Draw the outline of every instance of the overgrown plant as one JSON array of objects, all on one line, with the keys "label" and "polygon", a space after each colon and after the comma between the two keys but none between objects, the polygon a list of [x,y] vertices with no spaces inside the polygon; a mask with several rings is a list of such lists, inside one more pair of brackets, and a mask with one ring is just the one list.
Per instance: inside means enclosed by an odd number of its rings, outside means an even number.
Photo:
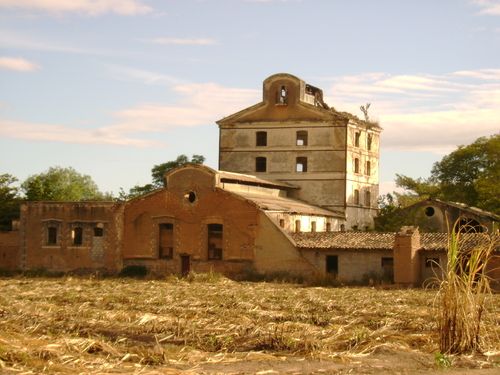
[{"label": "overgrown plant", "polygon": [[481,351],[482,343],[481,325],[485,312],[486,299],[491,293],[489,279],[486,273],[488,262],[492,256],[498,239],[485,233],[476,233],[474,228],[463,226],[458,220],[454,226],[453,230],[449,235],[447,261],[446,269],[443,269],[443,278],[440,284],[437,301],[439,306],[438,321],[440,345],[440,352],[444,354],[460,354]]}]

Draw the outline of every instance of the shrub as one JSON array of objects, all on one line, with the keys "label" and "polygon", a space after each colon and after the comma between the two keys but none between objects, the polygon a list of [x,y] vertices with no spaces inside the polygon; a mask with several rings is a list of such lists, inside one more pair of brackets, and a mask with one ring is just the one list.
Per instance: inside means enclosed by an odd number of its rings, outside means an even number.
[{"label": "shrub", "polygon": [[144,277],[148,274],[148,270],[145,266],[141,265],[128,265],[123,268],[119,274],[119,276],[124,277],[131,277],[140,278]]}]

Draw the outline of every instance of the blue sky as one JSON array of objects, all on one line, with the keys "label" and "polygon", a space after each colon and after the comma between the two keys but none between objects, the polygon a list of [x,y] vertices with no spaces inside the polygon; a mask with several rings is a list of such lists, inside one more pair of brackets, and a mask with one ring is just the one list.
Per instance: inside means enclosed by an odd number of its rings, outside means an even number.
[{"label": "blue sky", "polygon": [[327,103],[337,109],[361,116],[360,105],[371,102],[370,116],[383,126],[381,160],[381,191],[392,191],[395,173],[426,177],[435,161],[456,147],[500,130],[500,0],[354,0],[350,1],[320,0],[0,0],[0,173],[10,173],[22,180],[51,166],[72,166],[80,172],[91,175],[102,191],[115,191],[150,182],[150,168],[182,154],[203,154],[208,165],[217,168],[218,148],[218,129],[214,121],[260,101],[262,82],[269,75],[280,72],[291,73],[322,89]]}]

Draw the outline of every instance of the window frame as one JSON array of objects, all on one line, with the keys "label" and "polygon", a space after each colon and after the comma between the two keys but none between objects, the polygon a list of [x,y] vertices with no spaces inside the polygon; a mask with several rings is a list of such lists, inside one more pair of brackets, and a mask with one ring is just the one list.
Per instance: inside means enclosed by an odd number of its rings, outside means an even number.
[{"label": "window frame", "polygon": [[[174,234],[174,223],[168,222],[158,223],[158,259],[173,259],[175,243]],[[163,247],[162,244],[162,230],[163,226],[167,231],[171,237],[170,241],[165,242],[171,242],[171,246],[167,246]]]},{"label": "window frame", "polygon": [[300,131],[296,131],[296,146],[301,146],[299,147],[308,146],[308,131],[304,130],[298,130]]}]

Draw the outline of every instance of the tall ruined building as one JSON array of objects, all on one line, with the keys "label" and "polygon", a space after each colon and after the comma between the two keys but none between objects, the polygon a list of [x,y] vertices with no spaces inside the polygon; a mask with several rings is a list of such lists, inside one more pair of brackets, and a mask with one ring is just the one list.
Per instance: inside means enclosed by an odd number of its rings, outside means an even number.
[{"label": "tall ruined building", "polygon": [[362,120],[348,113],[335,111],[324,102],[322,90],[312,86],[291,74],[278,74],[268,77],[263,84],[263,101],[257,104],[217,121],[220,129],[219,169],[227,171],[256,175],[261,178],[276,180],[288,183],[296,187],[289,196],[346,215],[346,229],[365,229],[373,227],[373,219],[376,215],[379,177],[379,142],[381,129],[377,124]]}]

